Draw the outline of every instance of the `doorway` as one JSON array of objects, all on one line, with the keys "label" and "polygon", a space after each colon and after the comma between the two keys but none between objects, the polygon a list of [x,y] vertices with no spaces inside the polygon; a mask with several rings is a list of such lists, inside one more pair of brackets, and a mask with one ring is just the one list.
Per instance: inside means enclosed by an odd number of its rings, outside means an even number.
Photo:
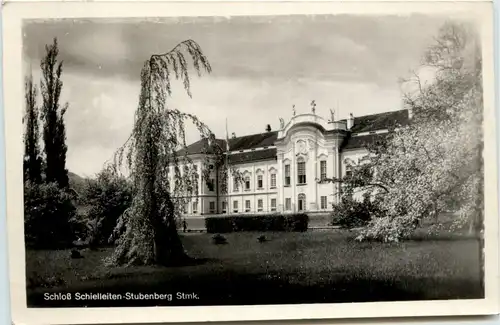
[{"label": "doorway", "polygon": [[300,212],[305,211],[306,205],[306,197],[304,193],[302,193],[298,195],[298,211]]}]

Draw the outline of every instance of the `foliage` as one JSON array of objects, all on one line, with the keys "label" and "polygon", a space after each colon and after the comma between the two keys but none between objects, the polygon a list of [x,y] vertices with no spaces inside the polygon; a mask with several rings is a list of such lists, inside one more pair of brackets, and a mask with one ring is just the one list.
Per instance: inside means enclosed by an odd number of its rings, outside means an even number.
[{"label": "foliage", "polygon": [[212,237],[212,242],[216,245],[227,244],[227,238],[220,234],[217,234]]},{"label": "foliage", "polygon": [[50,183],[55,181],[61,189],[68,187],[68,172],[65,166],[66,160],[67,147],[65,143],[66,139],[66,134],[64,120],[64,116],[68,107],[68,103],[61,107],[59,103],[63,83],[61,80],[63,62],[58,60],[58,52],[59,54],[57,39],[54,39],[53,44],[46,46],[46,53],[40,64],[42,73],[41,88],[41,92],[43,101],[41,109],[41,116],[44,121],[43,137],[46,162],[45,174],[46,182]]},{"label": "foliage", "polygon": [[37,184],[26,181],[24,187],[24,202],[25,224],[25,241],[28,246],[38,248],[56,248],[65,247],[71,244],[74,239],[73,232],[73,218],[75,215],[75,208],[72,202],[71,196],[66,192],[59,189],[57,183]]},{"label": "foliage", "polygon": [[237,215],[214,217],[209,217],[205,219],[206,228],[208,233],[225,233],[247,231],[289,231],[300,232],[307,231],[308,223],[308,216],[305,214],[272,214],[270,215],[264,214],[258,215]]},{"label": "foliage", "polygon": [[371,239],[395,241],[408,237],[421,223],[424,218],[436,218],[441,211],[458,210],[455,222],[457,227],[469,222],[471,231],[480,233],[482,228],[483,204],[483,176],[482,93],[481,54],[474,31],[467,25],[446,23],[441,29],[434,45],[430,46],[424,58],[423,69],[432,69],[434,78],[425,84],[417,74],[405,84],[411,88],[405,96],[406,105],[413,115],[409,125],[393,128],[385,140],[368,148],[371,153],[358,163],[350,163],[352,174],[350,178],[332,181],[343,182],[349,191],[361,191],[376,198],[384,210],[384,216],[373,218],[359,234],[358,240]]},{"label": "foliage", "polygon": [[131,204],[133,195],[133,190],[131,184],[125,177],[118,175],[108,168],[104,168],[94,179],[87,180],[86,184],[83,188],[81,195],[81,200],[83,204],[89,207],[86,211],[84,217],[88,230],[88,236],[87,240],[90,246],[102,245],[107,243],[116,225],[118,219]]},{"label": "foliage", "polygon": [[379,200],[373,200],[367,195],[364,196],[363,200],[357,200],[348,195],[344,195],[340,203],[333,205],[332,218],[332,224],[348,229],[357,228],[365,226],[373,219],[383,215]]},{"label": "foliage", "polygon": [[34,81],[31,75],[25,79],[25,94],[26,112],[23,121],[26,126],[24,140],[24,145],[25,145],[23,166],[24,174],[24,179],[37,184],[41,183],[42,179],[42,161],[41,152],[39,144],[40,135],[39,132],[39,110],[36,103],[37,91],[36,85],[32,82]]}]

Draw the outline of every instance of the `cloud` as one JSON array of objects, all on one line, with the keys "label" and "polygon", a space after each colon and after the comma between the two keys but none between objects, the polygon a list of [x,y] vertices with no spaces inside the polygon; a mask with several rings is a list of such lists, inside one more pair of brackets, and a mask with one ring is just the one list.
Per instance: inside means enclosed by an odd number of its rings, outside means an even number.
[{"label": "cloud", "polygon": [[[358,116],[401,108],[401,92],[397,81],[411,69],[417,67],[422,53],[442,19],[422,16],[380,18],[342,15],[338,16],[305,16],[214,18],[206,17],[147,20],[63,20],[28,22],[24,28],[24,61],[32,64],[36,75],[37,66],[44,53],[44,46],[57,36],[60,46],[60,58],[64,60],[62,100],[71,104],[66,116],[68,152],[67,162],[69,170],[88,175],[99,171],[103,164],[128,137],[132,129],[140,88],[139,76],[144,61],[153,53],[164,53],[184,39],[194,39],[199,43],[214,69],[211,75],[192,78],[193,99],[187,96],[179,83],[174,86],[174,94],[168,104],[183,111],[195,114],[220,137],[224,136],[227,117],[230,131],[242,135],[263,132],[267,123],[277,129],[279,117],[290,118],[292,105],[296,105],[298,112],[308,112],[311,99],[317,101],[317,114],[328,117],[330,108],[336,109],[336,117],[343,118],[351,112]],[[199,136],[193,128],[188,129],[187,142],[196,141]]]},{"label": "cloud", "polygon": [[420,57],[422,50],[443,20],[439,18],[415,16],[405,17],[389,16],[380,18],[340,15],[319,16],[235,17],[229,19],[204,17],[186,18],[167,18],[154,21],[96,19],[92,20],[74,20],[38,21],[25,24],[25,54],[38,61],[43,54],[43,46],[55,37],[59,38],[61,58],[65,60],[68,69],[76,68],[91,74],[104,76],[117,75],[128,78],[136,79],[144,61],[153,53],[164,53],[185,39],[193,39],[199,43],[214,68],[214,73],[222,77],[244,77],[257,79],[270,76],[285,79],[298,76],[342,80],[347,76],[352,80],[381,83],[394,82],[393,75],[399,73]]},{"label": "cloud", "polygon": [[[178,108],[185,112],[195,114],[215,132],[218,137],[225,137],[225,120],[228,119],[229,131],[242,135],[263,132],[267,124],[271,124],[274,130],[278,127],[278,117],[290,118],[292,105],[296,105],[298,112],[309,112],[309,103],[313,98],[318,104],[317,113],[327,117],[331,108],[335,108],[338,118],[346,117],[350,112],[359,115],[396,109],[400,108],[398,88],[383,89],[374,84],[366,83],[335,82],[310,79],[285,80],[278,82],[273,79],[256,80],[240,78],[220,78],[212,76],[192,79],[192,99],[186,95],[180,83],[174,83],[173,95],[168,104],[172,108]],[[110,159],[115,151],[124,143],[131,133],[139,94],[139,82],[117,77],[94,77],[84,74],[65,73],[63,77],[64,85],[61,102],[69,101],[70,106],[65,118],[67,133],[68,155],[67,163],[70,170],[81,174],[90,175],[99,171],[106,160]],[[188,127],[187,142],[193,142],[200,138],[194,127]],[[34,72],[37,77],[40,72]]]}]

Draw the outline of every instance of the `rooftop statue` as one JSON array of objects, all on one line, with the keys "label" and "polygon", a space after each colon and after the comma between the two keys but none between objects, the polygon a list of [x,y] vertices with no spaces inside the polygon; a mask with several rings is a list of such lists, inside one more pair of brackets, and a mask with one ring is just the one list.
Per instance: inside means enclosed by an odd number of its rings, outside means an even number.
[{"label": "rooftop statue", "polygon": [[335,112],[335,110],[330,109],[331,118],[331,122],[335,122],[334,116]]}]

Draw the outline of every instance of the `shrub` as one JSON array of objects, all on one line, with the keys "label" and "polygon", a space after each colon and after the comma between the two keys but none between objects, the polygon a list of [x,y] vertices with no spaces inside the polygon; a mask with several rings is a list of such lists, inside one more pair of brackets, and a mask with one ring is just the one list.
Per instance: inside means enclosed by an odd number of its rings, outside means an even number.
[{"label": "shrub", "polygon": [[212,239],[213,243],[217,245],[226,244],[227,244],[227,240],[224,236],[220,234],[217,234],[212,237]]},{"label": "shrub", "polygon": [[262,235],[258,237],[257,240],[258,242],[262,243],[267,241],[267,239],[265,235]]},{"label": "shrub", "polygon": [[397,242],[401,240],[408,239],[416,227],[414,223],[409,221],[403,217],[398,217],[394,218],[388,217],[383,217],[381,218],[375,218],[370,221],[368,227],[361,230],[356,238],[359,241],[369,241],[392,242]]},{"label": "shrub", "polygon": [[58,188],[57,183],[37,184],[26,182],[24,188],[24,210],[25,218],[24,222],[25,230],[25,241],[27,246],[35,248],[59,248],[68,247],[75,238],[73,231],[73,222],[75,214],[75,209],[70,194]]},{"label": "shrub", "polygon": [[383,214],[378,201],[372,201],[367,195],[362,201],[358,201],[350,197],[343,197],[341,203],[334,205],[332,215],[332,224],[348,229],[356,228],[365,226],[374,218],[379,217]]},{"label": "shrub", "polygon": [[308,224],[308,216],[305,214],[288,214],[290,215],[275,214],[269,215],[261,214],[259,215],[237,215],[229,216],[207,217],[205,221],[206,228],[208,233],[225,233],[241,231],[298,231],[302,232],[307,230]]},{"label": "shrub", "polygon": [[87,241],[91,247],[106,244],[116,225],[118,218],[131,206],[133,195],[132,186],[128,180],[123,177],[116,175],[111,169],[105,169],[97,175],[96,179],[88,180],[82,191],[82,201],[88,208],[84,213],[84,218],[87,228]]}]

